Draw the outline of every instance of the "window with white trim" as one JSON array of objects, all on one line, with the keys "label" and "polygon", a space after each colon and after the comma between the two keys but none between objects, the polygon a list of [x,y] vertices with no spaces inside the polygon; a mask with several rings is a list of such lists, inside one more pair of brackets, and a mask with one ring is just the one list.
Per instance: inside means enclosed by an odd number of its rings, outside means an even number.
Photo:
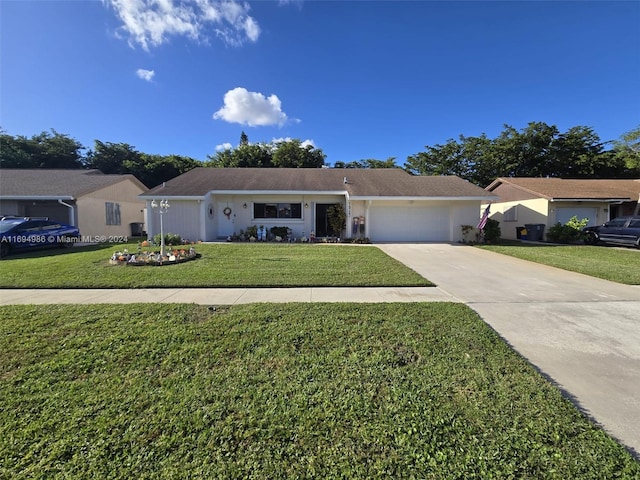
[{"label": "window with white trim", "polygon": [[254,219],[278,218],[279,219],[302,219],[302,203],[253,203]]}]

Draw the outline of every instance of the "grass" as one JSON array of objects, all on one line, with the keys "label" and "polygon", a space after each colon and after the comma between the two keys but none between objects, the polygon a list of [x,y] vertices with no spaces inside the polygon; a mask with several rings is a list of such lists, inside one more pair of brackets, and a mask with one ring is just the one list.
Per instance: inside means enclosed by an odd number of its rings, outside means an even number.
[{"label": "grass", "polygon": [[419,303],[411,304],[260,304],[211,309],[193,305],[0,306],[0,478],[266,478],[413,478],[450,479],[520,478],[579,479],[640,478],[640,466],[625,449],[583,417],[567,399],[503,342],[473,311],[461,304]]},{"label": "grass", "polygon": [[629,249],[582,245],[552,245],[514,242],[506,245],[482,245],[477,247],[495,252],[591,276],[624,284],[635,285],[640,285],[640,251]]},{"label": "grass", "polygon": [[203,255],[200,259],[181,264],[159,267],[137,267],[109,265],[108,261],[115,250],[128,248],[130,252],[137,252],[137,244],[95,246],[65,250],[38,251],[7,257],[0,262],[0,288],[133,288],[156,287],[267,287],[298,286],[433,286],[430,282],[375,247],[352,245],[327,245],[247,244],[199,244],[195,249]]}]

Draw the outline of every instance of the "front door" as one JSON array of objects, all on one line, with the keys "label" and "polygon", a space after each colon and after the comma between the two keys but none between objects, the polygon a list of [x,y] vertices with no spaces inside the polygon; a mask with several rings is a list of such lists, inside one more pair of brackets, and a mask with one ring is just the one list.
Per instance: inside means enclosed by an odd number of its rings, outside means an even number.
[{"label": "front door", "polygon": [[332,235],[331,226],[330,228],[327,210],[336,204],[316,204],[315,227],[315,234],[316,238],[327,237]]}]

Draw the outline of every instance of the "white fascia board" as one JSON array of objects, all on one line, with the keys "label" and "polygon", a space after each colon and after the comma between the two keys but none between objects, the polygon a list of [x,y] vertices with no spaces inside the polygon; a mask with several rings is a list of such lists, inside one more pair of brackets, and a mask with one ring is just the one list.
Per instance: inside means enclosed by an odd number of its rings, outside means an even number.
[{"label": "white fascia board", "polygon": [[137,196],[138,198],[149,201],[168,198],[174,200],[204,200],[206,196],[183,196],[161,195],[148,195],[142,194]]},{"label": "white fascia board", "polygon": [[71,196],[41,196],[19,195],[0,195],[0,199],[5,200],[25,200],[29,201],[37,200],[41,201],[56,200],[54,201],[61,200],[75,200],[75,197]]},{"label": "white fascia board", "polygon": [[624,197],[620,198],[604,198],[600,199],[578,198],[555,198],[550,200],[550,202],[584,202],[601,203],[606,202],[623,202],[632,201],[632,199],[628,197]]},{"label": "white fascia board", "polygon": [[391,200],[400,201],[418,200],[427,201],[441,200],[452,201],[492,201],[499,198],[494,196],[479,196],[463,197],[457,196],[453,197],[443,196],[431,196],[433,197],[425,196],[351,196],[350,200],[382,200],[387,201]]},{"label": "white fascia board", "polygon": [[308,190],[296,191],[286,190],[288,191],[268,190],[213,190],[208,193],[215,195],[348,195],[348,191],[310,191]]}]

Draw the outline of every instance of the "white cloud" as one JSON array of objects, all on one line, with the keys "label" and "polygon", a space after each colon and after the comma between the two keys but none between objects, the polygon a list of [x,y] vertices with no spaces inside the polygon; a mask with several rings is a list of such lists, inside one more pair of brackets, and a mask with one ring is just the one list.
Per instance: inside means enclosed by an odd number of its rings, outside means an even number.
[{"label": "white cloud", "polygon": [[225,142],[225,143],[217,145],[216,144],[215,150],[217,151],[221,151],[228,150],[233,148],[232,144],[228,142]]},{"label": "white cloud", "polygon": [[136,74],[139,78],[144,80],[148,82],[151,82],[155,74],[155,70],[137,69]]},{"label": "white cloud", "polygon": [[289,117],[281,110],[281,102],[277,96],[273,94],[267,97],[258,92],[250,92],[243,87],[239,87],[229,90],[224,96],[224,106],[214,113],[213,118],[223,120],[230,123],[237,123],[243,125],[253,126],[284,125]]},{"label": "white cloud", "polygon": [[248,14],[250,7],[248,3],[235,0],[102,0],[104,4],[114,9],[122,24],[120,29],[128,39],[130,46],[139,45],[147,51],[152,46],[158,46],[166,42],[170,36],[185,36],[196,41],[207,41],[207,27],[213,27],[213,31],[229,45],[238,46],[247,41],[256,42],[261,32],[258,22]]}]

